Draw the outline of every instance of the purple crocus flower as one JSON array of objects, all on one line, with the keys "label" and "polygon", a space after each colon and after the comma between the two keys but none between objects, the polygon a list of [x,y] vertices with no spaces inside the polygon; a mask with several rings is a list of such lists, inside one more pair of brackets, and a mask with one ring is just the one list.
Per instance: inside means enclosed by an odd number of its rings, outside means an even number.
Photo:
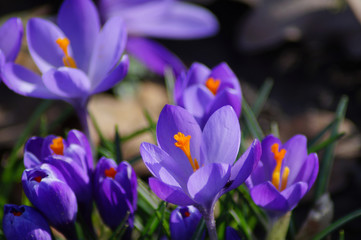
[{"label": "purple crocus flower", "polygon": [[203,127],[211,115],[218,109],[223,106],[228,105],[232,106],[238,117],[240,116],[242,95],[239,80],[230,68],[226,63],[222,63],[211,69],[200,63],[193,63],[188,72],[181,74],[176,81],[174,91],[174,100],[176,104],[188,110],[195,118],[199,124]]},{"label": "purple crocus flower", "polygon": [[300,200],[310,189],[314,183],[317,177],[319,166],[317,154],[315,153],[308,154],[307,149],[307,140],[305,136],[301,135],[296,135],[290,139],[284,144],[277,138],[272,135],[268,135],[262,142],[262,156],[258,165],[246,182],[252,198],[256,204],[267,210],[271,217],[282,215],[294,208]]},{"label": "purple crocus flower", "polygon": [[121,57],[125,47],[127,35],[122,19],[118,17],[110,18],[100,30],[100,21],[96,7],[91,0],[65,0],[61,6],[57,20],[58,26],[51,22],[40,18],[31,18],[27,24],[27,38],[30,54],[43,76],[41,76],[19,65],[11,63],[5,65],[3,71],[3,80],[8,87],[17,93],[26,96],[49,99],[62,99],[72,104],[77,111],[85,131],[87,131],[86,115],[87,117],[86,107],[89,97],[94,94],[110,89],[126,75],[129,62],[127,56]]},{"label": "purple crocus flower", "polygon": [[192,239],[193,234],[196,232],[197,228],[198,225],[202,217],[202,216],[198,209],[192,206],[187,206],[183,207],[178,207],[174,210],[172,212],[170,218],[170,225],[171,239],[176,240],[183,240]]},{"label": "purple crocus flower", "polygon": [[241,240],[241,238],[238,233],[235,229],[229,226],[226,227],[225,240]]},{"label": "purple crocus flower", "polygon": [[33,137],[29,139],[25,145],[24,152],[24,164],[26,168],[32,168],[40,165],[43,163],[48,163],[56,167],[62,175],[65,181],[75,193],[78,203],[80,215],[81,213],[84,219],[90,223],[92,204],[92,183],[93,159],[90,145],[85,135],[81,132],[77,130],[70,130],[66,139],[52,135],[50,135],[44,138],[40,137]]},{"label": "purple crocus flower", "polygon": [[145,37],[150,37],[172,39],[193,39],[205,37],[215,34],[218,30],[218,23],[215,16],[210,12],[204,8],[185,2],[174,0],[104,0],[100,0],[99,5],[100,11],[104,19],[108,19],[114,16],[121,16],[127,27],[129,37],[126,49],[129,53],[138,59],[153,71],[159,74],[163,74],[166,66],[172,67],[177,77],[185,68],[183,64],[174,54],[158,43]]},{"label": "purple crocus flower", "polygon": [[0,36],[2,36],[0,39],[0,73],[3,66],[6,62],[14,62],[20,50],[23,33],[23,28],[22,23],[20,18],[11,18],[5,22],[0,28]]},{"label": "purple crocus flower", "polygon": [[115,231],[117,227],[127,215],[127,211],[129,213],[128,220],[129,227],[132,228],[134,220],[134,215],[137,205],[137,180],[135,172],[129,163],[125,162],[121,162],[118,166],[113,160],[102,157],[96,166],[94,178],[94,195],[96,204],[100,214],[105,224]]},{"label": "purple crocus flower", "polygon": [[47,219],[50,224],[70,239],[76,239],[75,223],[77,211],[78,209],[75,195],[71,188],[66,184],[60,172],[53,166],[45,163],[38,167],[27,169],[23,172],[22,179],[23,190],[30,201]]},{"label": "purple crocus flower", "polygon": [[47,222],[43,216],[34,208],[28,206],[22,205],[20,206],[12,204],[5,204],[4,207],[4,213],[2,225],[4,234],[7,239],[13,239],[36,240],[51,240],[51,233],[50,228]]},{"label": "purple crocus flower", "polygon": [[215,224],[213,214],[214,205],[221,195],[239,186],[246,180],[258,163],[261,153],[260,142],[256,139],[239,160],[235,162],[239,150],[241,135],[238,119],[232,107],[225,106],[217,110],[209,119],[202,131],[194,117],[182,107],[166,105],[160,114],[157,126],[157,138],[158,146],[148,143],[141,143],[140,152],[146,166],[155,177],[149,179],[150,188],[157,196],[163,200],[180,206],[193,205],[199,209],[205,219],[211,238],[215,237]]}]

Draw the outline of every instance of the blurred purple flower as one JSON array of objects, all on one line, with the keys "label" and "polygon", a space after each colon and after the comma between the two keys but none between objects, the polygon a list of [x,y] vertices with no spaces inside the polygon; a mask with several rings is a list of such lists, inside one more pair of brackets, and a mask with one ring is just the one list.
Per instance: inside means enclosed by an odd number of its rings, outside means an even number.
[{"label": "blurred purple flower", "polygon": [[202,217],[202,216],[198,209],[192,206],[187,206],[183,207],[178,207],[174,210],[172,212],[170,218],[170,225],[171,239],[174,240],[183,240],[192,239],[193,234],[196,232],[197,228],[198,225]]},{"label": "blurred purple flower", "polygon": [[113,230],[115,230],[122,221],[127,215],[127,211],[129,214],[127,222],[131,228],[133,227],[134,215],[137,205],[137,179],[134,171],[130,164],[126,162],[122,162],[117,166],[113,160],[102,157],[96,166],[94,178],[94,196],[97,207],[102,218],[105,224]]},{"label": "blurred purple flower", "polygon": [[152,190],[157,196],[163,200],[180,206],[193,205],[199,209],[207,223],[213,216],[214,205],[221,195],[239,186],[246,180],[258,163],[261,153],[261,145],[256,139],[239,160],[235,162],[239,150],[241,135],[238,119],[234,111],[229,105],[219,109],[211,116],[202,131],[193,116],[183,108],[176,106],[166,105],[161,112],[157,125],[157,138],[158,146],[148,143],[141,143],[140,152],[146,166],[155,177],[149,179],[149,183]]},{"label": "blurred purple flower", "polygon": [[236,230],[229,226],[226,227],[225,240],[241,240],[241,238]]},{"label": "blurred purple flower", "polygon": [[48,163],[56,167],[62,175],[65,181],[71,188],[74,192],[77,198],[80,213],[87,219],[90,221],[92,205],[92,183],[93,159],[90,145],[85,135],[81,132],[77,130],[70,130],[66,139],[50,135],[44,138],[40,137],[33,137],[29,139],[25,145],[24,152],[24,164],[26,168],[32,168],[40,165],[43,163]]},{"label": "blurred purple flower", "polygon": [[186,2],[174,0],[144,0],[140,1],[130,0],[99,0],[99,6],[103,19],[108,19],[115,16],[121,16],[127,27],[129,37],[126,49],[129,53],[138,59],[154,72],[163,75],[166,66],[170,66],[174,71],[176,76],[185,69],[184,65],[174,54],[158,43],[145,37],[150,37],[172,39],[193,39],[205,37],[213,35],[218,31],[219,26],[216,18],[211,12],[204,8]]},{"label": "blurred purple flower", "polygon": [[305,194],[310,190],[317,177],[319,166],[317,154],[315,153],[308,154],[307,149],[307,140],[305,136],[301,135],[296,135],[289,140],[284,144],[276,137],[269,135],[262,142],[262,155],[257,167],[253,172],[246,182],[252,198],[256,204],[264,208],[272,216],[282,215],[294,208]]},{"label": "blurred purple flower", "polygon": [[231,105],[238,117],[240,117],[242,96],[239,80],[230,68],[226,63],[222,63],[211,69],[200,63],[193,63],[188,72],[186,73],[182,73],[176,80],[174,91],[174,100],[176,104],[188,110],[195,118],[202,128],[203,128],[210,116],[218,109],[226,105]]},{"label": "blurred purple flower", "polygon": [[60,172],[53,166],[45,163],[38,167],[27,169],[23,172],[22,179],[22,183],[25,194],[33,205],[47,218],[48,222],[65,236],[70,239],[75,239],[76,237],[75,223],[77,211],[78,209],[75,195],[71,188],[66,184]]},{"label": "blurred purple flower", "polygon": [[24,205],[20,206],[11,204],[4,205],[3,227],[3,231],[6,239],[13,239],[36,240],[51,240],[51,231],[49,226],[47,222],[43,216],[34,208]]},{"label": "blurred purple flower", "polygon": [[[22,23],[20,18],[11,18],[5,22],[0,28],[0,36],[2,36],[0,39],[0,73],[3,66],[6,62],[14,62],[20,50],[23,33],[23,28]],[[1,76],[0,79],[1,81]]]},{"label": "blurred purple flower", "polygon": [[120,58],[126,45],[127,33],[121,17],[115,17],[108,20],[100,31],[100,19],[95,5],[89,0],[65,0],[60,8],[57,20],[58,26],[51,22],[40,18],[33,18],[28,21],[26,30],[29,49],[31,56],[42,74],[41,76],[19,65],[11,63],[5,64],[3,71],[3,80],[8,87],[17,93],[26,96],[50,99],[62,99],[72,104],[77,111],[85,131],[87,131],[86,116],[86,107],[89,97],[94,94],[110,89],[126,75],[129,63],[127,55]]}]

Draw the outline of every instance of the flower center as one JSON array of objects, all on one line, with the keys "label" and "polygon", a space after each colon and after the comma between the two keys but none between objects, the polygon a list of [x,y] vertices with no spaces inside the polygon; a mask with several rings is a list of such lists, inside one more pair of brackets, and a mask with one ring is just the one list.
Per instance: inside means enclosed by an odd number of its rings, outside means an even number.
[{"label": "flower center", "polygon": [[63,142],[63,138],[61,137],[57,137],[52,140],[52,144],[50,144],[50,148],[53,152],[55,154],[59,155],[63,155],[64,146]]},{"label": "flower center", "polygon": [[21,210],[19,211],[13,208],[10,210],[10,214],[11,213],[15,216],[21,216],[24,211],[20,211],[23,210],[24,209],[19,209]]},{"label": "flower center", "polygon": [[174,135],[174,139],[178,142],[175,143],[175,146],[179,148],[184,152],[188,159],[191,165],[194,172],[198,169],[199,169],[199,165],[196,159],[193,160],[193,159],[190,152],[190,141],[191,137],[190,135],[186,136],[183,133],[179,132],[178,133]]},{"label": "flower center", "polygon": [[271,146],[271,150],[274,154],[274,158],[276,162],[276,166],[273,172],[272,177],[272,183],[279,191],[283,191],[286,187],[290,170],[288,167],[284,167],[283,172],[281,178],[281,170],[282,162],[285,156],[287,150],[283,149],[282,148],[279,152],[279,145],[280,144],[276,143]]},{"label": "flower center", "polygon": [[208,79],[205,84],[208,89],[209,89],[215,96],[217,92],[220,85],[220,81],[219,79],[215,79],[212,77],[208,78]]},{"label": "flower center", "polygon": [[66,38],[58,38],[56,41],[56,42],[62,50],[64,53],[63,62],[66,67],[77,68],[76,62],[75,61],[68,53],[68,47],[70,43],[70,41],[69,39],[65,37]]},{"label": "flower center", "polygon": [[110,168],[105,170],[104,173],[106,177],[109,177],[114,179],[117,172],[113,167]]},{"label": "flower center", "polygon": [[42,179],[42,177],[41,176],[36,176],[38,177],[34,177],[33,180],[37,181],[39,184],[40,182]]}]

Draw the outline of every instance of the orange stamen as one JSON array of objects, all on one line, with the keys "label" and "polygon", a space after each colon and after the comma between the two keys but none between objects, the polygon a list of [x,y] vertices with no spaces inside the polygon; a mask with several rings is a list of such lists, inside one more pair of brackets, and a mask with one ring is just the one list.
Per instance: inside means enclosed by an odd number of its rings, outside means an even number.
[{"label": "orange stamen", "polygon": [[37,177],[32,178],[39,183],[41,183],[39,182],[43,179],[42,178],[41,176],[37,176]]},{"label": "orange stamen", "polygon": [[112,167],[110,168],[105,170],[104,173],[106,177],[109,177],[114,179],[116,174],[117,174],[117,171]]},{"label": "orange stamen", "polygon": [[287,167],[285,167],[282,174],[282,179],[281,176],[281,170],[282,162],[285,156],[287,150],[283,149],[282,148],[279,152],[279,145],[278,143],[274,143],[271,147],[271,152],[275,153],[274,154],[274,158],[276,162],[276,166],[273,172],[272,177],[272,183],[279,191],[283,191],[286,187],[290,169]]},{"label": "orange stamen", "polygon": [[66,38],[58,38],[56,41],[56,42],[62,50],[64,53],[63,62],[65,66],[73,68],[77,68],[76,62],[75,61],[68,53],[68,46],[70,45],[70,41],[69,39],[65,37]]},{"label": "orange stamen", "polygon": [[21,216],[22,214],[22,212],[14,211],[11,213],[15,216]]},{"label": "orange stamen", "polygon": [[51,143],[50,147],[54,154],[61,155],[63,155],[64,146],[63,142],[63,138],[62,137],[58,137],[52,140],[52,145]]},{"label": "orange stamen", "polygon": [[190,147],[190,141],[191,137],[190,135],[186,136],[183,133],[179,132],[178,133],[174,135],[174,139],[178,142],[175,143],[175,146],[179,148],[184,152],[188,159],[192,167],[193,171],[196,171],[198,168],[199,170],[199,165],[196,159],[193,160],[192,156],[191,158]]},{"label": "orange stamen", "polygon": [[184,214],[185,217],[189,217],[190,215],[189,211],[186,211]]},{"label": "orange stamen", "polygon": [[215,96],[217,92],[220,85],[220,80],[216,79],[215,79],[212,77],[208,78],[208,79],[205,84],[208,89],[209,89]]}]

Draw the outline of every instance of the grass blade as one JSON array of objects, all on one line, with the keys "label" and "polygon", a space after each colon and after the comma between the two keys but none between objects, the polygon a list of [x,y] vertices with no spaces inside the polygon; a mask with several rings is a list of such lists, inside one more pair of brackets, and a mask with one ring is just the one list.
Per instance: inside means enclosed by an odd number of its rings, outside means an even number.
[{"label": "grass blade", "polygon": [[254,114],[245,99],[243,99],[242,102],[242,117],[244,118],[247,128],[250,132],[253,138],[258,138],[256,139],[262,140],[264,137],[262,130],[259,125],[255,115]]},{"label": "grass blade", "polygon": [[252,108],[253,112],[256,117],[259,115],[265,104],[268,98],[274,83],[272,79],[266,79],[261,88],[259,91],[258,96],[254,103]]}]

